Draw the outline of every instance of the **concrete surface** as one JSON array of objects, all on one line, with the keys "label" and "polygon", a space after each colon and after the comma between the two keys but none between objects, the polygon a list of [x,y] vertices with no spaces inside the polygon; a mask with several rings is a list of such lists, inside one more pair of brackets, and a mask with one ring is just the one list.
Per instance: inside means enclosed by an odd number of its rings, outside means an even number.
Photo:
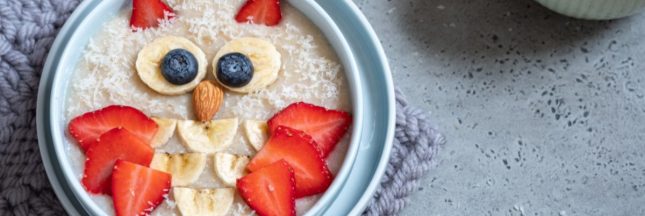
[{"label": "concrete surface", "polygon": [[580,21],[558,15],[529,0],[355,0],[378,32],[389,58],[397,84],[415,104],[431,111],[448,140],[438,159],[437,167],[424,179],[402,215],[620,215],[645,215],[645,98],[645,15],[609,22]]}]

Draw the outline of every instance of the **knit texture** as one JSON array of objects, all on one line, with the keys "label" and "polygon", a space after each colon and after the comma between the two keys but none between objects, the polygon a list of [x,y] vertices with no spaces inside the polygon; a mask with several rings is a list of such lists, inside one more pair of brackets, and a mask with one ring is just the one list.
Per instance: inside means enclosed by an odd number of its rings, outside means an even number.
[{"label": "knit texture", "polygon": [[[47,179],[38,149],[35,116],[37,91],[43,63],[59,29],[78,4],[79,0],[0,0],[0,215],[65,215],[64,210],[57,199]],[[396,215],[406,204],[405,198],[416,189],[419,179],[430,169],[439,145],[444,142],[442,137],[434,128],[425,112],[408,105],[401,92],[397,90],[397,116],[395,140],[387,170],[379,188],[364,214],[369,215]]]},{"label": "knit texture", "polygon": [[396,215],[405,207],[407,202],[406,198],[417,189],[419,180],[429,171],[433,164],[435,156],[439,147],[445,143],[445,139],[434,126],[427,113],[413,106],[410,106],[402,92],[397,87],[396,92],[396,123],[394,140],[389,162],[387,166],[386,171],[376,192],[369,204],[363,215],[374,216],[383,216]]}]

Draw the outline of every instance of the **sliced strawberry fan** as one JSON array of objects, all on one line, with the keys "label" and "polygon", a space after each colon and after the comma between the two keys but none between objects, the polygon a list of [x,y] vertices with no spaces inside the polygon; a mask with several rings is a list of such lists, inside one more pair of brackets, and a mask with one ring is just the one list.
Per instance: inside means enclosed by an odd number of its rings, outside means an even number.
[{"label": "sliced strawberry fan", "polygon": [[111,190],[111,178],[113,167],[118,160],[123,160],[142,165],[147,167],[153,158],[154,150],[148,144],[142,141],[126,129],[120,128],[115,128],[101,135],[98,142],[87,149],[82,182],[88,192],[99,194],[110,194]]},{"label": "sliced strawberry fan", "polygon": [[247,169],[254,172],[277,161],[284,160],[293,168],[295,174],[296,184],[295,196],[298,198],[313,195],[323,192],[328,188],[332,181],[332,176],[330,171],[318,148],[310,136],[300,131],[279,125],[275,130],[265,145],[253,158],[247,166]]},{"label": "sliced strawberry fan", "polygon": [[91,112],[86,113],[71,120],[68,126],[68,129],[71,135],[77,142],[83,151],[85,152],[89,146],[97,142],[97,139],[104,133],[115,128],[124,128],[145,143],[150,143],[158,129],[158,125],[151,119],[142,112],[132,107],[116,105],[113,105]]},{"label": "sliced strawberry fan", "polygon": [[290,105],[275,115],[268,121],[269,130],[272,134],[279,126],[285,126],[302,131],[311,136],[318,146],[322,153],[322,157],[325,158],[331,153],[337,144],[347,131],[352,122],[352,118],[350,114],[346,112],[335,110],[330,110],[323,107],[302,102],[298,102]]},{"label": "sliced strawberry fan", "polygon": [[171,185],[171,174],[163,172],[123,160],[119,160],[115,164],[111,178],[112,188],[111,186],[114,203],[114,208],[117,216],[149,215],[164,199],[169,192]]},{"label": "sliced strawberry fan", "polygon": [[237,180],[236,186],[241,196],[250,207],[260,216],[295,216],[295,183],[294,172],[291,166],[285,160],[279,160],[265,167],[243,177]]}]

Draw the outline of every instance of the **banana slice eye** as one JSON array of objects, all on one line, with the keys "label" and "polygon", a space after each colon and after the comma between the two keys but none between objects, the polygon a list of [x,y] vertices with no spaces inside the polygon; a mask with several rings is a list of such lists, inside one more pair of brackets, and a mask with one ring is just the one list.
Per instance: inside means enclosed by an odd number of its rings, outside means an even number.
[{"label": "banana slice eye", "polygon": [[[264,88],[276,81],[281,65],[281,55],[273,44],[265,40],[256,38],[240,38],[229,42],[219,50],[212,62],[213,66],[213,74],[218,80],[218,82],[230,90],[235,92],[244,93],[254,92]],[[236,85],[236,83],[229,80],[224,79],[219,75],[221,59],[237,53],[249,58],[252,66],[252,75],[249,77],[242,77],[245,79],[251,79],[244,85]]]},{"label": "banana slice eye", "polygon": [[[144,47],[139,53],[136,62],[136,70],[141,80],[149,87],[160,94],[171,95],[177,95],[186,93],[194,89],[200,81],[204,79],[207,69],[207,61],[206,56],[200,48],[188,39],[182,37],[172,36],[167,36],[156,39]],[[181,71],[188,72],[185,74]],[[196,72],[192,70],[196,68]],[[164,64],[165,60],[168,63]]]}]

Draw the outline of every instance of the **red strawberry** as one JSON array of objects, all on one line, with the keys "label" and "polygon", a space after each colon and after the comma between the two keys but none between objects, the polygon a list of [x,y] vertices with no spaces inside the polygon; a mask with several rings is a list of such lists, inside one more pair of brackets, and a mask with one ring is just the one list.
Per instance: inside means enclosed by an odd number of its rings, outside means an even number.
[{"label": "red strawberry", "polygon": [[287,127],[279,126],[271,136],[265,145],[254,157],[246,167],[253,172],[282,159],[288,162],[294,170],[296,181],[296,189],[295,194],[296,198],[304,197],[325,191],[332,182],[332,176],[325,162],[311,137],[301,131],[295,130]]},{"label": "red strawberry", "polygon": [[104,133],[114,128],[123,127],[145,143],[150,143],[158,129],[157,124],[143,113],[135,108],[127,106],[112,105],[96,111],[86,113],[71,120],[68,126],[68,129],[70,133],[84,151],[100,137]]},{"label": "red strawberry", "polygon": [[323,107],[313,105],[302,102],[298,102],[290,105],[275,115],[268,121],[269,129],[272,133],[280,125],[303,131],[312,137],[322,152],[324,158],[326,158],[349,128],[352,121],[351,115],[343,111],[329,110]]},{"label": "red strawberry", "polygon": [[148,215],[153,210],[162,202],[169,191],[171,186],[171,175],[167,173],[156,170],[130,162],[119,160],[114,167],[112,178],[112,191],[114,203],[114,207],[117,216]]},{"label": "red strawberry", "polygon": [[152,159],[154,151],[151,147],[123,128],[115,128],[105,133],[99,138],[97,143],[89,147],[86,153],[86,157],[84,173],[82,180],[83,184],[88,191],[92,193],[99,193],[110,194],[111,179],[110,176],[117,160],[124,160],[143,165],[148,166]]},{"label": "red strawberry", "polygon": [[159,20],[166,19],[171,19],[175,17],[174,10],[160,0],[133,0],[133,8],[130,23],[131,28],[135,30],[138,28],[144,29],[146,28],[157,27],[159,24]]},{"label": "red strawberry", "polygon": [[283,160],[280,160],[239,179],[238,178],[236,185],[240,194],[247,204],[260,216],[296,216],[295,207],[294,189],[295,185],[294,172],[290,165]]},{"label": "red strawberry", "polygon": [[237,22],[243,23],[250,22],[257,24],[264,24],[268,26],[274,26],[280,23],[281,18],[280,0],[248,0],[242,7],[239,11],[235,18]]}]

